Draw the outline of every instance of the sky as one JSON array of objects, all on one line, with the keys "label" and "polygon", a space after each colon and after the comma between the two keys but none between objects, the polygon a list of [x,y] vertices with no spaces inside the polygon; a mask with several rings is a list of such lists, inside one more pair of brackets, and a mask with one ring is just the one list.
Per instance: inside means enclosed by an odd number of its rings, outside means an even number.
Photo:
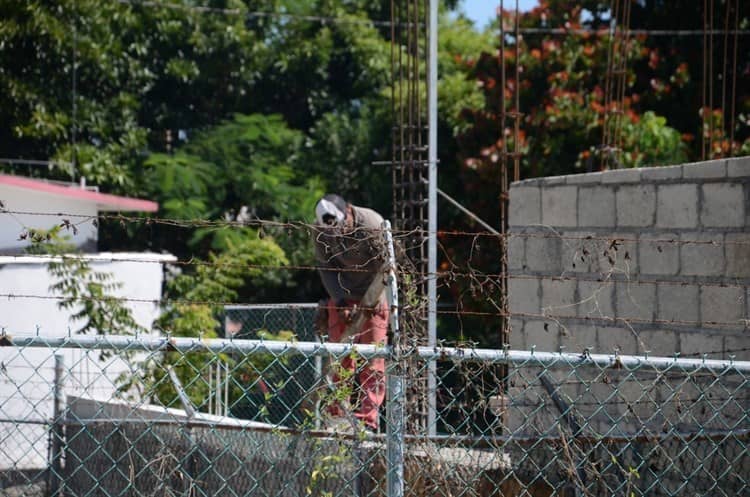
[{"label": "sky", "polygon": [[[500,4],[500,0],[463,0],[463,9],[467,16],[474,21],[477,27],[482,28],[492,19],[496,17],[496,9]],[[529,10],[539,3],[537,0],[518,0],[519,10],[525,11]],[[506,10],[515,9],[515,0],[504,0],[504,6]]]}]

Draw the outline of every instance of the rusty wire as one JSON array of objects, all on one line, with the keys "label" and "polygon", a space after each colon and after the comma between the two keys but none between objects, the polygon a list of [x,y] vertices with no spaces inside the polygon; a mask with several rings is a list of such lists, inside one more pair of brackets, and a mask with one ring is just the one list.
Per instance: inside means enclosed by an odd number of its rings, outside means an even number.
[{"label": "rusty wire", "polygon": [[[94,215],[58,212],[8,210],[0,208],[0,214],[39,216],[52,216],[61,218],[60,227],[71,231],[90,221],[98,226],[100,220],[149,225],[162,225],[187,229],[212,227],[217,228],[241,228],[246,227],[288,230],[303,229],[311,233],[318,232],[321,226],[311,223],[256,219],[245,221],[167,218],[148,216],[129,216],[121,214],[102,214]],[[540,225],[537,227],[548,231],[493,233],[482,231],[439,230],[435,233],[439,237],[462,237],[500,239],[504,238],[535,239],[547,239],[552,238],[567,241],[598,241],[618,244],[625,243],[642,243],[672,245],[688,245],[741,246],[750,245],[750,241],[711,240],[664,238],[643,238],[623,236],[611,236],[592,234],[557,233],[551,226]],[[419,237],[429,234],[425,229],[416,228],[412,229],[391,230],[402,245],[414,240],[419,244]],[[19,236],[29,229],[19,221]],[[358,228],[357,231],[369,231],[364,228]],[[77,222],[69,221],[77,218],[81,220]]]}]

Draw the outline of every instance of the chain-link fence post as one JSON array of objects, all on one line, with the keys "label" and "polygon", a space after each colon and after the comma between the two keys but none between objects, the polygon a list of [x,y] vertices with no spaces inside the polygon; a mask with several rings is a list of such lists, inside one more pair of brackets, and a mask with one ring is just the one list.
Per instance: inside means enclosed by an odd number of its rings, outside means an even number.
[{"label": "chain-link fence post", "polygon": [[49,458],[48,493],[49,497],[57,497],[61,495],[63,446],[64,429],[63,422],[63,406],[65,402],[63,389],[64,361],[64,356],[60,354],[55,354],[54,358],[55,362],[53,392],[53,416],[52,423],[50,427],[50,445]]},{"label": "chain-link fence post", "polygon": [[386,368],[388,373],[386,410],[387,422],[387,497],[404,497],[404,453],[405,407],[404,372],[402,361],[401,336],[399,327],[398,302],[398,289],[395,271],[395,254],[390,223],[385,220],[384,227],[389,260],[387,278],[387,294],[390,311],[390,323],[393,339],[389,360],[391,364]]}]

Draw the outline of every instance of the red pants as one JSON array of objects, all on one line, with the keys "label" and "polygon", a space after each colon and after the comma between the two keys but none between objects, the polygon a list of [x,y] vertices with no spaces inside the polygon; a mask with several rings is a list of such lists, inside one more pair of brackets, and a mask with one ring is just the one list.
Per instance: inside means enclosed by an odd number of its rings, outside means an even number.
[{"label": "red pants", "polygon": [[[360,390],[356,402],[354,415],[374,430],[378,428],[378,422],[379,408],[385,399],[385,362],[383,358],[375,358],[358,367],[352,357],[346,357],[341,362],[340,367],[356,375]],[[389,312],[386,304],[381,303],[376,308],[372,315],[365,320],[359,333],[352,337],[353,343],[362,344],[386,344]],[[339,342],[348,324],[341,320],[334,301],[328,300],[328,324],[329,340]],[[329,409],[331,415],[338,416],[343,415],[340,405],[334,404]],[[339,375],[334,374],[333,382],[337,383],[342,381]],[[353,306],[356,301],[347,301],[347,305]]]}]

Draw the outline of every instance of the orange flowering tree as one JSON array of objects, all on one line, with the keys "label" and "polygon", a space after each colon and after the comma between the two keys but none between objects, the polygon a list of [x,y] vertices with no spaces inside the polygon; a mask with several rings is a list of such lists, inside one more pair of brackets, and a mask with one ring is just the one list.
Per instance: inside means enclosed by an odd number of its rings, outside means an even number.
[{"label": "orange flowering tree", "polygon": [[[457,135],[461,173],[469,180],[475,178],[496,183],[503,150],[514,151],[513,117],[516,70],[521,113],[518,149],[522,152],[522,178],[581,172],[609,167],[635,167],[674,164],[684,161],[750,153],[750,129],[746,118],[750,110],[748,42],[741,36],[736,41],[739,55],[736,65],[732,57],[735,40],[727,36],[714,39],[711,81],[702,82],[704,43],[703,36],[664,36],[664,32],[649,36],[641,32],[613,43],[610,31],[610,1],[544,0],[534,9],[519,16],[519,27],[537,29],[516,39],[512,36],[515,13],[507,10],[501,13],[506,34],[503,58],[499,52],[499,38],[493,50],[477,54],[455,54],[462,60],[466,74],[475,79],[484,96],[484,106],[464,109],[457,118],[463,131]],[[695,2],[646,0],[632,3],[631,28],[693,31],[700,35],[702,12]],[[720,1],[715,14],[725,20],[734,18],[733,6]],[[502,131],[499,117],[504,97],[508,117]],[[740,28],[748,24],[748,14],[741,9],[737,23]],[[501,87],[501,58],[505,68],[505,87]],[[686,16],[673,16],[674,10],[691,14]],[[619,63],[624,72],[612,71]],[[733,83],[736,95],[730,99]],[[703,151],[704,142],[712,145]]]},{"label": "orange flowering tree", "polygon": [[[610,156],[621,168],[674,163],[688,159],[688,151],[683,135],[664,117],[640,107],[641,92],[637,91],[638,76],[633,70],[644,58],[653,64],[658,55],[644,47],[643,40],[631,37],[622,50],[628,60],[626,72],[622,76],[625,87],[624,96],[615,89],[617,75],[607,70],[614,62],[610,38],[602,13],[596,16],[589,9],[586,24],[582,21],[584,9],[578,4],[567,9],[556,10],[547,3],[520,17],[520,27],[563,26],[564,33],[531,33],[516,40],[506,34],[505,61],[505,88],[501,87],[500,52],[481,54],[476,60],[466,59],[466,71],[475,77],[485,96],[485,106],[480,109],[465,109],[460,118],[472,124],[458,137],[464,168],[496,179],[503,151],[515,151],[513,124],[515,74],[518,70],[519,99],[521,115],[519,124],[518,147],[523,156],[521,163],[523,177],[542,176],[600,170],[603,145],[619,145],[619,152]],[[505,129],[501,131],[500,113],[504,95],[507,116]],[[507,10],[503,15],[507,33],[511,32],[514,19]],[[673,84],[677,86],[684,80],[685,66],[679,66]],[[664,84],[654,78],[652,91],[667,91]],[[609,139],[604,143],[605,126],[609,126]]]}]

